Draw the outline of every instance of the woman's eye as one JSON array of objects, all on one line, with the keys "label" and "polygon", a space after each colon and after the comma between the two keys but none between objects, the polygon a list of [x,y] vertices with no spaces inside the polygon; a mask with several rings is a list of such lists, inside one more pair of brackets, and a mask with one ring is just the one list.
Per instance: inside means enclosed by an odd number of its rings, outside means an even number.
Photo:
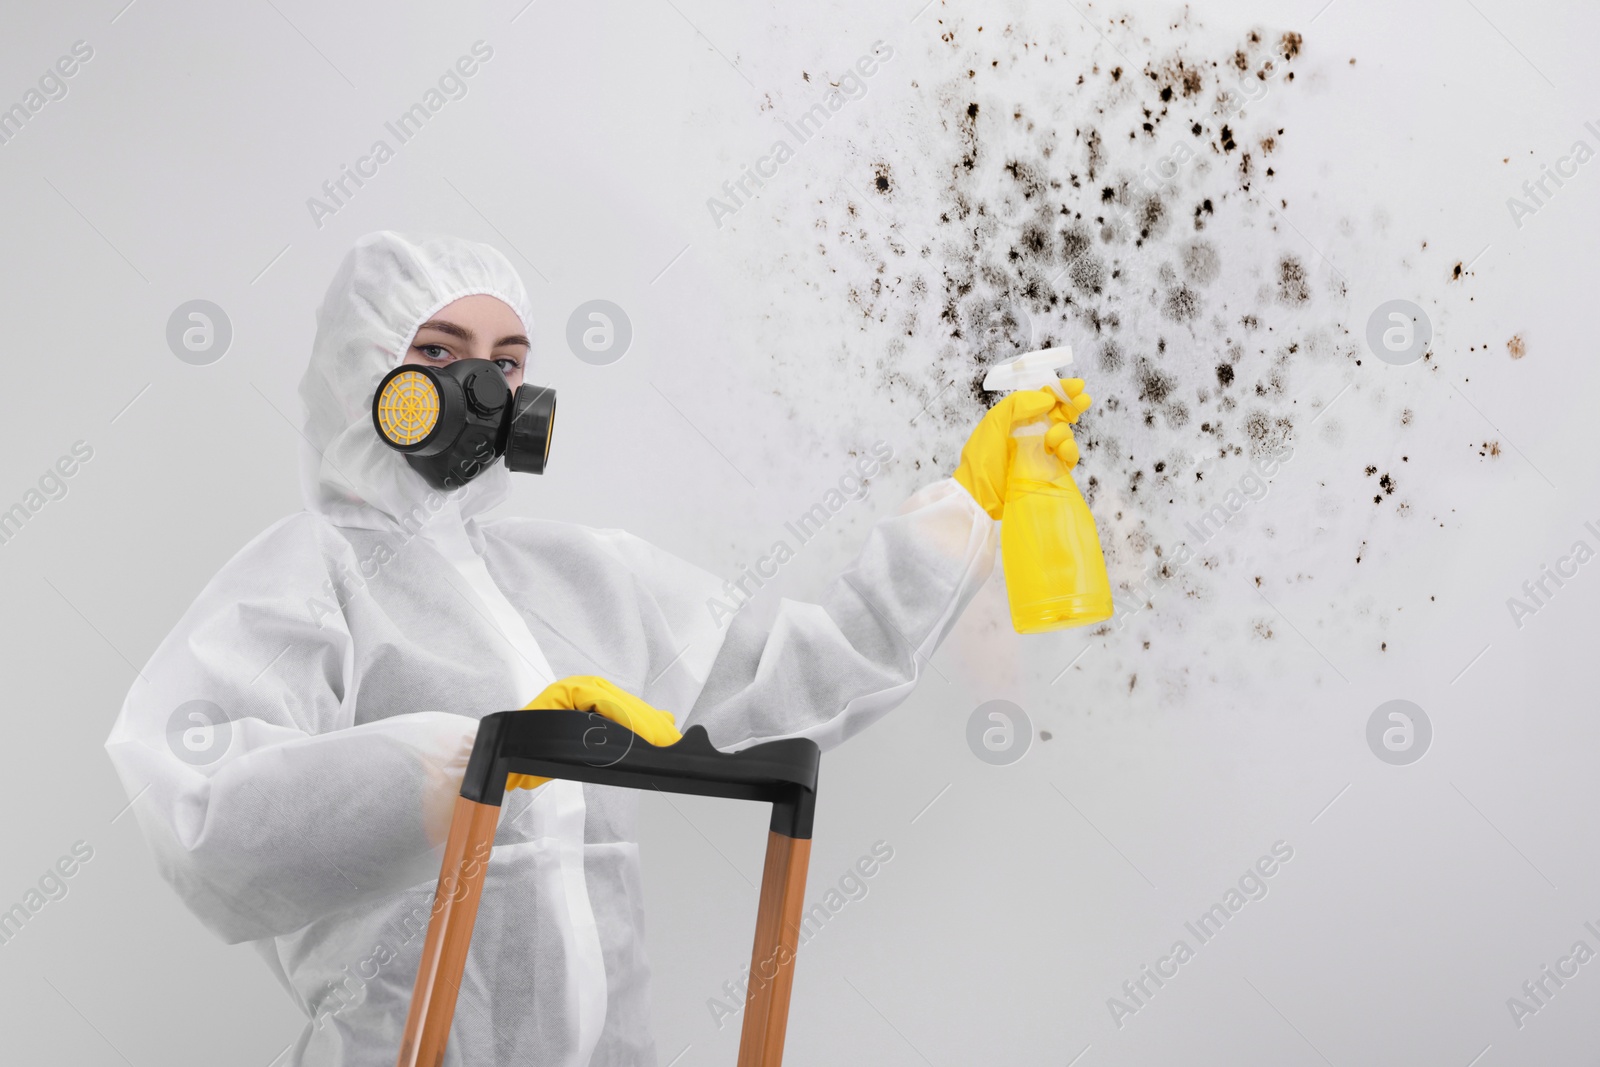
[{"label": "woman's eye", "polygon": [[515,373],[522,367],[518,360],[507,358],[503,359],[498,359],[494,361],[500,368],[505,375],[509,376]]},{"label": "woman's eye", "polygon": [[426,357],[433,360],[444,360],[449,359],[451,354],[448,349],[441,345],[434,344],[414,345],[415,350],[419,351]]}]

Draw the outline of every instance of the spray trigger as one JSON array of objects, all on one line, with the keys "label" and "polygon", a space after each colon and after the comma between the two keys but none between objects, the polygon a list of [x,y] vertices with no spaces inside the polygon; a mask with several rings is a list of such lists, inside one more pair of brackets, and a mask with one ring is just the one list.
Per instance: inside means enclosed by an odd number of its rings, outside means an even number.
[{"label": "spray trigger", "polygon": [[985,391],[1000,392],[1051,387],[1062,400],[1066,399],[1057,371],[1072,364],[1072,352],[1069,345],[1058,348],[1047,348],[1026,353],[992,367],[985,376],[982,386]]}]

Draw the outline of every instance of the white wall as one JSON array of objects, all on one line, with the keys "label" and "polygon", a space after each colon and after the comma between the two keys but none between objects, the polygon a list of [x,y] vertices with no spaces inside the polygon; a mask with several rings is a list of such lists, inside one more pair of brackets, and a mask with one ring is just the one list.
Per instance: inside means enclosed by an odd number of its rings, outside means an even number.
[{"label": "white wall", "polygon": [[[1600,550],[1589,311],[1599,163],[1528,199],[1521,185],[1600,135],[1590,12],[1560,5],[1206,4],[1204,15],[1164,6],[717,3],[392,5],[112,3],[11,13],[0,39],[0,104],[16,99],[80,39],[94,55],[0,152],[0,282],[10,340],[0,507],[17,501],[79,440],[94,456],[0,551],[10,728],[0,798],[11,814],[0,859],[0,903],[10,905],[79,840],[94,857],[0,954],[0,1025],[6,1049],[78,1064],[270,1063],[300,1028],[294,1010],[251,951],[215,944],[159,881],[101,745],[130,679],[204,582],[249,536],[298,505],[296,388],[322,289],[354,237],[377,228],[448,231],[498,244],[525,273],[540,320],[532,376],[561,390],[563,421],[550,475],[524,481],[506,510],[628,529],[731,577],[846,470],[850,451],[888,440],[897,459],[748,609],[813,593],[906,492],[948,472],[982,405],[971,390],[985,364],[1034,343],[1072,344],[1098,404],[1080,426],[1081,469],[1124,600],[1115,626],[1034,638],[1011,633],[1000,580],[983,590],[903,709],[827,759],[811,876],[816,897],[882,840],[895,855],[802,953],[789,1044],[793,1064],[1579,1063],[1600,993],[1587,965],[1519,1028],[1506,1002],[1600,923],[1593,774],[1596,562],[1518,620],[1506,602],[1580,540]],[[732,1063],[738,1028],[716,1029],[706,1003],[746,964],[765,820],[759,811],[691,800],[647,802],[643,831],[662,1063]],[[333,216],[316,225],[305,203],[479,39],[495,51],[469,85]],[[566,317],[595,297],[621,304],[634,325],[633,349],[610,367],[582,364],[565,346]],[[173,308],[199,297],[225,308],[235,337],[218,363],[180,363],[163,338]],[[1016,701],[1037,732],[1023,760],[991,767],[967,747],[968,717],[989,699]],[[1389,699],[1414,701],[1433,724],[1426,758],[1395,767],[1367,747],[1368,717]],[[1368,318],[1387,300],[1412,301],[1435,334],[1426,359],[1391,366],[1367,347]],[[1185,929],[1279,841],[1294,853],[1209,944]],[[879,40],[893,51],[804,145],[786,129]],[[1185,528],[1249,477],[1251,444],[1293,452],[1210,539]],[[1147,237],[1099,194],[1165,166],[1161,217]],[[781,138],[795,151],[720,227],[706,203]],[[1120,991],[1182,938],[1195,954],[1140,1006]],[[1184,547],[1192,558],[1143,600],[1126,589]],[[1062,234],[1082,224],[1090,248],[1069,260]],[[1303,34],[1298,56],[1282,59],[1283,32]],[[1114,1022],[1112,996],[1139,1010]]]}]

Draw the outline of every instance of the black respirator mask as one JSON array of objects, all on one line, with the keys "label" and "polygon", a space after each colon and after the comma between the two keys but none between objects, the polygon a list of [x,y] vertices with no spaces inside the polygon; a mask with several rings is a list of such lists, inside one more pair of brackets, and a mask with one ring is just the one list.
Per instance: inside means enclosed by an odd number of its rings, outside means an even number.
[{"label": "black respirator mask", "polygon": [[372,417],[381,441],[405,455],[407,462],[437,490],[457,489],[488,469],[502,455],[511,471],[543,474],[551,441],[556,398],[554,389],[524,384],[513,395],[500,368],[490,360],[460,359],[439,367],[404,364],[392,370],[380,381],[373,400]]}]

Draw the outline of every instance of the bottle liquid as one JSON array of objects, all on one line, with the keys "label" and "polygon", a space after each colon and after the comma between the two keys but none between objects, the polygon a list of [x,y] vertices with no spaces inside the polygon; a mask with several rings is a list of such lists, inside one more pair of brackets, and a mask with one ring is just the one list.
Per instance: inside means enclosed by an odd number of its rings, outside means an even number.
[{"label": "bottle liquid", "polygon": [[[1104,560],[1094,520],[1067,466],[1044,446],[1045,434],[1052,424],[1048,413],[1013,428],[1014,451],[1006,489],[1001,535],[1002,559],[1014,629],[1020,633],[1039,633],[1100,622],[1113,616],[1113,604]],[[1066,395],[1056,371],[1071,364],[1071,349],[1065,347],[1031,352],[991,368],[983,383],[984,390],[1001,391],[1049,387],[1065,401]]]}]

